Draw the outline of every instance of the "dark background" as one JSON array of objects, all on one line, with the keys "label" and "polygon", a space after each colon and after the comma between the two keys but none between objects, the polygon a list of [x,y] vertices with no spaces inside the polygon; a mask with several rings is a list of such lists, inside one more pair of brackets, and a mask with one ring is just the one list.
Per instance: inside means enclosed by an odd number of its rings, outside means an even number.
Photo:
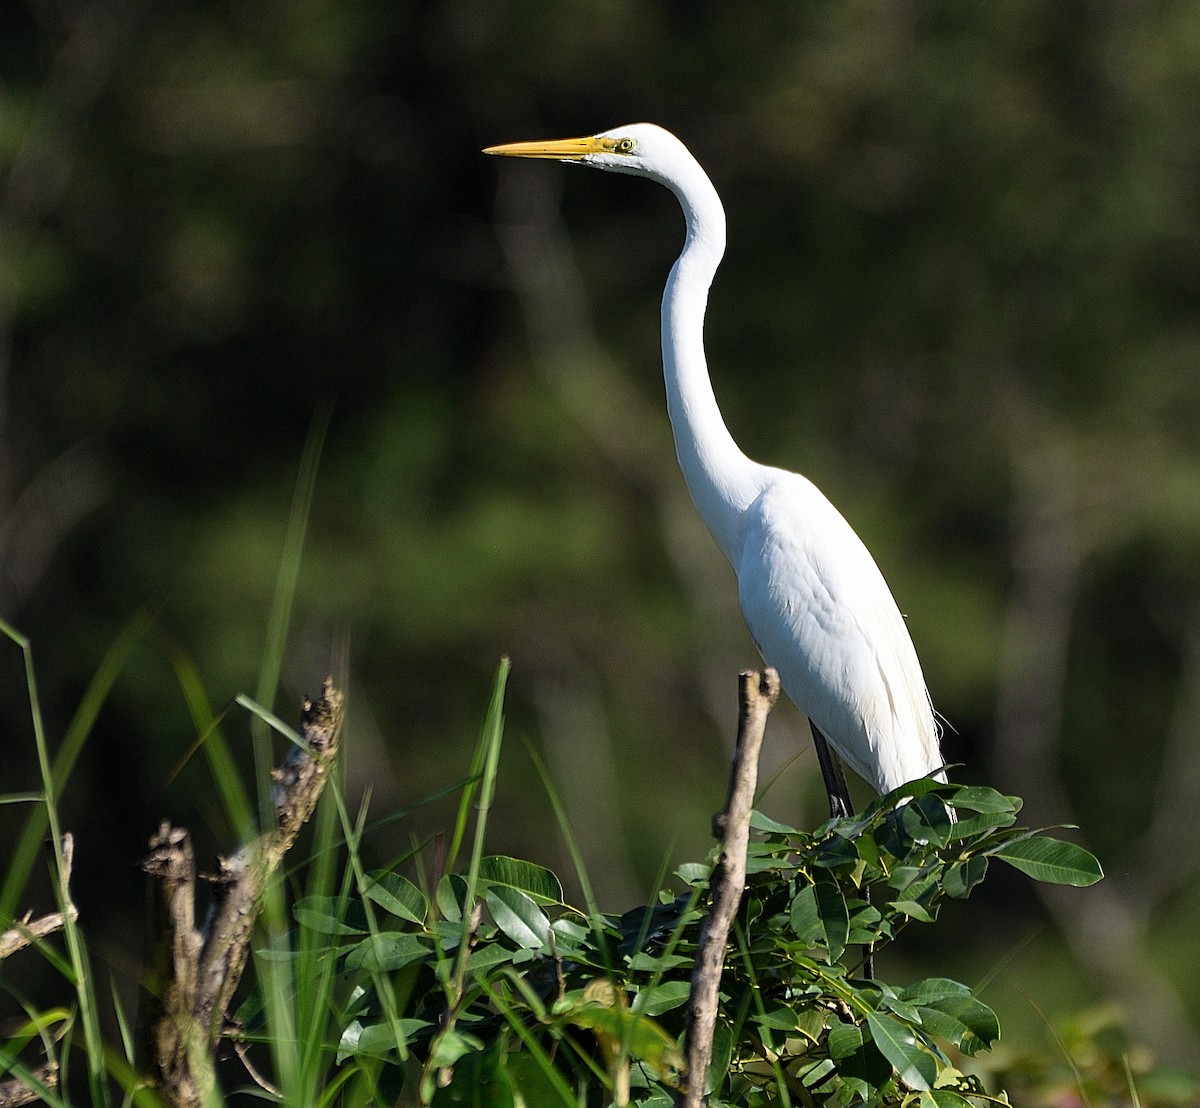
[{"label": "dark background", "polygon": [[[136,976],[143,893],[136,863],[161,815],[192,826],[209,853],[231,844],[203,757],[169,777],[196,734],[179,675],[194,666],[214,710],[257,688],[294,485],[310,426],[329,419],[276,710],[287,717],[332,669],[351,693],[346,790],[381,819],[463,776],[499,655],[513,656],[507,747],[490,845],[570,873],[564,842],[522,742],[545,756],[604,906],[620,911],[648,895],[662,866],[701,857],[723,793],[738,670],[758,662],[737,610],[734,580],[692,511],[674,461],[659,375],[657,298],[683,234],[676,201],[650,182],[481,156],[488,143],[583,134],[645,119],[674,129],[709,170],[729,210],[729,253],[714,288],[706,337],[717,393],[733,433],[755,459],[803,471],[828,493],[871,547],[908,618],[960,778],[1023,795],[1031,824],[1075,823],[1110,875],[1095,889],[1038,896],[1019,875],[998,873],[977,897],[883,957],[887,977],[938,972],[979,982],[1017,1041],[1091,1005],[1118,1004],[1134,1038],[1163,1056],[1195,1061],[1200,1030],[1200,829],[1200,7],[1183,3],[844,0],[758,3],[280,0],[216,3],[27,0],[0,9],[0,612],[30,638],[52,748],[122,629],[148,616],[62,797],[63,823],[77,834],[76,889],[98,966],[127,990]],[[788,706],[771,719],[766,811],[802,825],[821,818],[823,799],[803,718]],[[38,788],[22,657],[5,647],[3,792]],[[370,845],[384,861],[452,821],[452,800],[381,828]],[[0,842],[13,841],[27,809],[0,807]],[[249,717],[234,711],[225,732],[248,752]]]}]

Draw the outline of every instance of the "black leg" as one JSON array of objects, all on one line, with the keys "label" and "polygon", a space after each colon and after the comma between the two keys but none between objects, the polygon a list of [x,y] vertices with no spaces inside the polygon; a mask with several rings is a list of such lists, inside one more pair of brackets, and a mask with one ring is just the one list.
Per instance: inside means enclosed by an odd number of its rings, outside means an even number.
[{"label": "black leg", "polygon": [[[841,761],[829,747],[827,740],[816,724],[810,720],[810,727],[829,802],[831,818],[847,818],[855,813]],[[868,945],[864,947],[863,975],[868,980],[873,980],[874,973],[872,948]],[[869,887],[864,887],[863,892],[868,905],[871,899]]]},{"label": "black leg", "polygon": [[829,747],[827,740],[816,724],[810,720],[810,726],[818,761],[822,774],[829,802],[831,818],[844,818],[854,815],[854,809],[841,762]]}]

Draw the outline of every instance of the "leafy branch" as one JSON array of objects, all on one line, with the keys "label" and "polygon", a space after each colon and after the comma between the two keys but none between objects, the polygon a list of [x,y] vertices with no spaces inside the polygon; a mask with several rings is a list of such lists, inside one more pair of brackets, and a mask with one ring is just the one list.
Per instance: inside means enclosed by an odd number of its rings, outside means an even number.
[{"label": "leafy branch", "polygon": [[[367,898],[388,916],[371,929],[352,903],[301,900],[294,909],[298,923],[320,933],[344,980],[336,1061],[375,1067],[403,1103],[443,1105],[471,1102],[485,1093],[496,1103],[576,1104],[581,1089],[604,1089],[614,1103],[666,1108],[688,1083],[696,1104],[864,1104],[932,1108],[1009,1103],[958,1068],[956,1061],[987,1050],[999,1037],[999,1019],[965,984],[935,976],[902,989],[861,976],[857,948],[883,949],[914,924],[933,924],[943,903],[969,897],[996,859],[1042,881],[1083,887],[1100,879],[1100,866],[1086,850],[1049,834],[1016,825],[1021,801],[990,789],[921,779],[876,800],[860,815],[804,831],[753,812],[729,943],[721,936],[721,969],[705,1064],[688,1076],[682,1050],[694,984],[724,847],[702,862],[682,866],[650,903],[615,917],[566,904],[558,877],[531,862],[482,854],[482,833],[464,872],[445,873],[427,890],[390,870],[368,875]],[[477,757],[480,796],[492,795],[499,738],[499,704],[494,698],[486,757]],[[385,977],[404,999],[399,1043],[396,1022],[385,1017],[377,984]]]}]

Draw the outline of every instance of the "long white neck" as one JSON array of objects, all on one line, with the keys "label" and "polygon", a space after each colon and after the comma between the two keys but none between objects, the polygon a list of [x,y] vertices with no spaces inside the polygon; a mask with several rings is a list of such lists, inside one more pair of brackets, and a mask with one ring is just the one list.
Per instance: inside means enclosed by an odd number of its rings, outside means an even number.
[{"label": "long white neck", "polygon": [[735,566],[740,546],[739,518],[762,489],[764,468],[746,457],[730,435],[716,401],[709,376],[703,342],[703,323],[709,288],[725,249],[726,232],[724,210],[710,181],[696,165],[695,174],[688,177],[686,191],[672,187],[683,208],[687,227],[686,243],[668,278],[662,304],[662,347],[668,411],[673,430],[678,460],[696,508],[721,550]]}]

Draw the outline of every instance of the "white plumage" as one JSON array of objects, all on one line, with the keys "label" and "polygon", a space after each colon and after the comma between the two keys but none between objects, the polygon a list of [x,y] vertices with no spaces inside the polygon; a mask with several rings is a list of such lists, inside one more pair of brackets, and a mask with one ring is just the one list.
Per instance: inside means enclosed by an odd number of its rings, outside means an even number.
[{"label": "white plumage", "polygon": [[928,773],[941,765],[935,722],[915,649],[894,599],[866,547],[824,495],[804,477],[778,470],[765,473],[765,488],[745,512],[740,551],[735,562],[742,612],[764,660],[778,669],[784,689],[854,771],[882,793]]},{"label": "white plumage", "polygon": [[[937,724],[916,653],[901,613],[869,551],[829,500],[803,476],[753,462],[741,452],[726,428],[712,390],[703,347],[703,322],[709,288],[725,247],[725,213],[710,180],[684,145],[670,133],[651,124],[635,124],[584,138],[491,146],[487,153],[555,159],[651,178],[671,189],[684,209],[687,242],[667,279],[662,305],[662,345],[667,401],[679,462],[696,508],[737,575],[742,612],[765,662],[778,670],[785,692],[810,719],[820,754],[822,734],[842,758],[878,791],[883,793],[941,767]],[[835,812],[835,783],[825,774]]]}]

